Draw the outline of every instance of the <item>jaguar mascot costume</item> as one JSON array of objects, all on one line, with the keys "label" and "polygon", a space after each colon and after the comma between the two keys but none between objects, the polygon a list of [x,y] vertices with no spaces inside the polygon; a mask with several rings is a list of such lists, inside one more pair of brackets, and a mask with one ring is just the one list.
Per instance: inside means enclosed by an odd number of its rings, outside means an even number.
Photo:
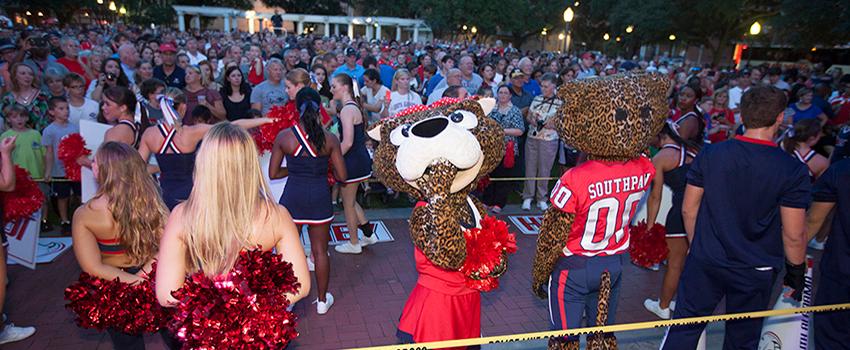
[{"label": "jaguar mascot costume", "polygon": [[[587,155],[587,161],[565,172],[553,188],[550,199],[552,206],[545,212],[538,239],[532,274],[532,290],[539,298],[548,298],[553,329],[573,329],[582,327],[582,316],[586,314],[589,326],[611,323],[615,314],[624,256],[629,246],[629,224],[643,195],[647,192],[655,172],[652,162],[642,154],[652,137],[659,133],[669,112],[666,98],[670,87],[669,78],[652,74],[625,74],[574,81],[564,84],[557,93],[564,102],[557,131],[564,141]],[[616,338],[611,334],[593,334],[588,337],[588,349],[617,349]],[[579,337],[574,337],[552,338],[549,342],[549,349],[579,349]]]},{"label": "jaguar mascot costume", "polygon": [[374,172],[380,181],[394,190],[405,192],[420,200],[413,210],[410,219],[410,234],[415,247],[414,257],[419,276],[404,308],[398,327],[398,336],[402,342],[424,342],[479,337],[481,333],[481,293],[498,287],[498,279],[507,269],[507,255],[516,251],[515,235],[509,233],[505,223],[487,216],[483,205],[468,193],[501,162],[505,151],[504,133],[500,125],[487,116],[496,104],[492,98],[477,100],[444,99],[427,107],[418,106],[381,121],[367,131],[369,136],[379,142],[374,155]]}]

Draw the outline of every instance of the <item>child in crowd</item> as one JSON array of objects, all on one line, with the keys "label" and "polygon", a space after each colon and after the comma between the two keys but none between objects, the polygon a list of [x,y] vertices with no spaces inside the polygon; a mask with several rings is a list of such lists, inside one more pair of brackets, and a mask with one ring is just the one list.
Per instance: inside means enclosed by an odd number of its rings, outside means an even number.
[{"label": "child in crowd", "polygon": [[80,182],[67,182],[63,163],[58,158],[58,146],[61,140],[68,135],[79,132],[79,126],[69,123],[69,105],[66,99],[61,97],[51,97],[48,102],[48,112],[53,121],[44,129],[42,140],[45,150],[45,181],[51,185],[53,195],[56,199],[57,210],[60,217],[62,235],[71,235],[71,223],[69,217],[69,204],[72,196],[80,196]]},{"label": "child in crowd", "polygon": [[54,70],[48,70],[45,76],[45,84],[47,87],[47,93],[49,97],[65,97],[66,93],[63,82],[64,75]]},{"label": "child in crowd", "polygon": [[[37,181],[44,177],[45,160],[41,134],[27,125],[29,121],[29,115],[27,110],[21,105],[15,104],[2,111],[5,116],[9,129],[0,135],[0,139],[4,139],[10,137],[16,137],[15,148],[12,154],[12,162],[17,165],[26,170],[33,179]],[[45,201],[42,211],[42,230],[48,230],[52,228],[46,222],[47,211],[47,201]],[[43,193],[48,193],[49,189],[44,182],[40,182],[39,186]]]},{"label": "child in crowd", "polygon": [[93,100],[85,97],[86,89],[85,78],[78,74],[74,73],[68,73],[62,81],[67,94],[67,99],[69,107],[69,123],[79,126],[80,120],[85,120],[96,121],[99,110],[99,104]]}]

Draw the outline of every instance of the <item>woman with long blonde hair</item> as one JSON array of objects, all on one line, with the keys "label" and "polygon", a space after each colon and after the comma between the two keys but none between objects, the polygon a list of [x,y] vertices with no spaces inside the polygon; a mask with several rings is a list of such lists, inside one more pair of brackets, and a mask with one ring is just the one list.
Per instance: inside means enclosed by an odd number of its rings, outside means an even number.
[{"label": "woman with long blonde hair", "polygon": [[[124,143],[109,141],[101,145],[95,155],[92,167],[98,186],[95,196],[75,211],[73,219],[72,235],[74,252],[81,269],[87,274],[106,280],[120,279],[124,283],[135,284],[143,281],[144,275],[151,272],[151,265],[157,253],[160,237],[167,218],[168,212],[158,193],[157,185],[147,172],[145,163],[133,148]],[[110,328],[108,332],[116,348],[134,348],[139,345],[144,346],[142,335],[129,335]],[[171,340],[163,334],[167,343]]]},{"label": "woman with long blonde hair", "polygon": [[418,105],[422,105],[422,98],[415,92],[410,89],[410,81],[411,75],[407,69],[399,69],[394,74],[392,82],[392,92],[389,100],[384,102],[386,104],[384,110],[383,108],[384,117],[392,116],[410,107]]},{"label": "woman with long blonde hair", "polygon": [[175,306],[178,302],[170,293],[182,287],[188,274],[201,271],[208,277],[220,276],[231,270],[243,250],[260,249],[265,252],[273,249],[285,261],[290,262],[300,286],[297,293],[285,295],[291,304],[307,296],[310,289],[310,278],[296,227],[287,209],[276,203],[260,169],[255,143],[246,131],[229,123],[219,123],[211,128],[204,138],[196,156],[193,189],[187,201],[176,206],[168,219],[161,243],[156,280],[156,292],[159,302],[164,306]]}]

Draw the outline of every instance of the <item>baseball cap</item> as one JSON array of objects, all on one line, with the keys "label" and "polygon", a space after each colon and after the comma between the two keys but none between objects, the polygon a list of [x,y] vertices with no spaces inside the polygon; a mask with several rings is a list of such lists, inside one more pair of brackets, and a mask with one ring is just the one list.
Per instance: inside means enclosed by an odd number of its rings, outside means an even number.
[{"label": "baseball cap", "polygon": [[159,49],[160,52],[172,52],[176,53],[177,51],[176,47],[173,44],[169,43],[162,43],[164,44],[160,44]]},{"label": "baseball cap", "polygon": [[345,55],[348,56],[357,56],[357,50],[351,47],[345,49]]},{"label": "baseball cap", "polygon": [[523,76],[525,76],[525,74],[522,70],[518,68],[515,68],[511,71],[510,76],[511,79]]},{"label": "baseball cap", "polygon": [[15,49],[16,45],[10,40],[6,38],[2,38],[1,40],[0,38],[0,51],[10,50],[11,49]]},{"label": "baseball cap", "polygon": [[590,52],[585,52],[579,57],[582,59],[595,59],[594,55]]}]

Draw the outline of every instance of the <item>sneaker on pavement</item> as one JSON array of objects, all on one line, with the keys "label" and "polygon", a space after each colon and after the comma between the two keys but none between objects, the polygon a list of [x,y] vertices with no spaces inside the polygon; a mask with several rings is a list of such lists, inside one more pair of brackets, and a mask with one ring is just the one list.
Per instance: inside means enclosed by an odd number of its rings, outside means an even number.
[{"label": "sneaker on pavement", "polygon": [[822,241],[818,241],[817,238],[813,238],[808,242],[808,247],[817,250],[824,250],[826,240]]},{"label": "sneaker on pavement", "polygon": [[4,344],[19,341],[27,338],[33,335],[37,330],[33,327],[17,327],[12,323],[8,323],[10,324],[6,324],[2,332],[0,332],[0,344]]},{"label": "sneaker on pavement", "polygon": [[523,200],[522,204],[521,209],[527,211],[531,210],[531,205],[532,199],[528,198],[530,199],[527,199]]},{"label": "sneaker on pavement", "polygon": [[651,299],[647,299],[644,301],[644,305],[647,310],[653,313],[657,316],[662,319],[670,319],[671,315],[671,311],[670,308],[662,309],[660,306],[660,301],[655,300]]},{"label": "sneaker on pavement", "polygon": [[544,201],[539,201],[538,204],[538,208],[542,211],[546,211],[548,208],[548,204]]},{"label": "sneaker on pavement", "polygon": [[334,299],[332,295],[330,293],[326,293],[326,301],[322,302],[317,299],[313,302],[318,305],[317,306],[317,310],[318,314],[323,315],[327,313],[329,309],[333,304],[334,303]]},{"label": "sneaker on pavement", "polygon": [[373,233],[374,234],[370,237],[365,236],[365,235],[361,238],[360,239],[360,246],[363,247],[377,243],[378,243],[378,239],[376,235]]},{"label": "sneaker on pavement", "polygon": [[501,206],[495,205],[491,207],[490,206],[490,211],[495,214],[500,214],[502,210]]},{"label": "sneaker on pavement", "polygon": [[339,253],[348,254],[358,254],[362,253],[362,248],[360,244],[354,245],[350,243],[352,242],[345,242],[345,243],[337,245],[336,245],[334,249]]}]

